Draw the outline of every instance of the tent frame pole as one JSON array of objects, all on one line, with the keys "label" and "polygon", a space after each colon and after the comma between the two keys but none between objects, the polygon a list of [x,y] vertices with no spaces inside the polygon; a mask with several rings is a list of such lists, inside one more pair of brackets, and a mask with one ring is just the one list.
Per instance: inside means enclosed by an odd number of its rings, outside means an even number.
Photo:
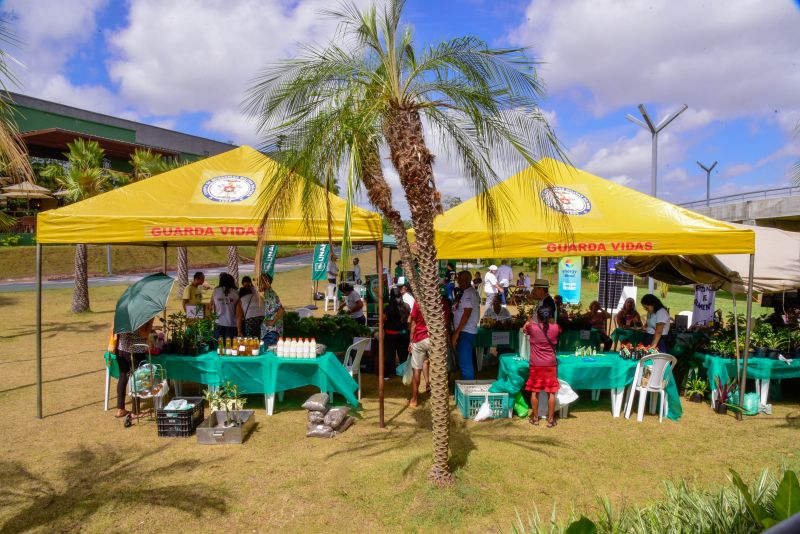
[{"label": "tent frame pole", "polygon": [[378,304],[377,308],[378,322],[378,386],[379,408],[379,428],[385,428],[384,411],[384,388],[385,382],[384,377],[385,373],[384,356],[384,335],[383,312],[383,286],[384,282],[383,275],[383,245],[381,240],[376,243],[376,262],[378,277]]},{"label": "tent frame pole", "polygon": [[747,317],[745,343],[745,351],[741,377],[739,385],[739,405],[743,406],[747,376],[747,369],[749,353],[751,330],[752,332],[752,311],[753,289],[754,269],[755,255],[750,253],[749,266],[749,273],[747,299]]},{"label": "tent frame pole", "polygon": [[734,325],[735,341],[735,352],[737,371],[737,382],[741,382],[741,365],[740,367],[741,358],[739,342],[738,313],[737,308],[737,303],[735,287],[731,287],[731,292],[733,304]]},{"label": "tent frame pole", "polygon": [[42,244],[36,243],[36,264],[35,268],[36,276],[36,337],[35,341],[36,345],[36,401],[37,419],[43,418],[42,363]]}]

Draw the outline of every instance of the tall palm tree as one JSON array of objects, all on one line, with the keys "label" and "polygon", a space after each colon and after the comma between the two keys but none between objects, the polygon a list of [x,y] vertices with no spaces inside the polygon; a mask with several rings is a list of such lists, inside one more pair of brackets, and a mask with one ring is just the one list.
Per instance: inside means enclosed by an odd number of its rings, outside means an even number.
[{"label": "tall palm tree", "polygon": [[[227,253],[228,273],[232,275],[237,284],[239,283],[239,263],[238,246],[228,246]],[[257,257],[255,261],[260,261]]]},{"label": "tall palm tree", "polygon": [[[65,165],[51,164],[41,171],[43,176],[54,179],[58,182],[66,193],[65,198],[72,203],[89,198],[113,188],[113,178],[119,174],[103,167],[104,151],[96,141],[89,141],[79,138],[67,145],[69,152],[65,153],[67,160]],[[74,313],[87,312],[90,308],[88,288],[88,253],[86,244],[77,244],[75,255],[75,283],[71,308]]]},{"label": "tall palm tree", "polygon": [[[309,215],[322,203],[304,177],[326,176],[327,169],[334,168],[343,174],[349,201],[363,187],[370,201],[388,219],[397,239],[406,272],[411,275],[419,303],[430,332],[432,397],[431,401],[434,453],[429,479],[443,486],[453,481],[449,465],[449,415],[446,363],[447,335],[439,293],[439,282],[433,230],[434,218],[442,209],[433,171],[434,156],[428,147],[426,135],[459,164],[468,188],[479,195],[500,181],[492,168],[496,158],[515,165],[534,165],[540,172],[533,174],[532,187],[545,187],[552,184],[536,161],[541,156],[563,157],[557,141],[538,105],[544,92],[533,62],[523,49],[493,49],[476,37],[457,38],[422,50],[415,49],[411,28],[400,26],[404,0],[390,0],[362,11],[351,2],[325,13],[340,21],[340,34],[326,48],[306,47],[300,57],[269,66],[250,90],[244,107],[257,118],[264,149],[282,163],[262,195],[265,219],[281,216],[298,190]],[[416,233],[416,257],[412,257],[402,220],[382,170],[381,152],[386,150],[399,177]],[[484,217],[495,224],[504,205],[485,194],[478,199]],[[553,219],[566,230],[564,218]],[[276,151],[278,143],[289,150]]]}]

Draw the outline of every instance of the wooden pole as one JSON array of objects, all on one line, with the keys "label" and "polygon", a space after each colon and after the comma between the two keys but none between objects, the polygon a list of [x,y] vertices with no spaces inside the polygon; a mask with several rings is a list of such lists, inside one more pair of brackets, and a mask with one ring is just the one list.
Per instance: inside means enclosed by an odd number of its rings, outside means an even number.
[{"label": "wooden pole", "polygon": [[378,339],[379,343],[378,360],[378,386],[379,408],[379,428],[385,428],[384,413],[384,377],[385,373],[384,356],[384,336],[383,313],[383,285],[384,281],[383,270],[383,254],[382,241],[376,242],[376,261],[378,276],[378,304],[377,308],[378,320]]},{"label": "wooden pole", "polygon": [[36,243],[36,264],[35,268],[36,276],[36,369],[36,399],[37,419],[43,419],[43,410],[42,399],[43,395],[42,388],[42,318],[42,244]]}]

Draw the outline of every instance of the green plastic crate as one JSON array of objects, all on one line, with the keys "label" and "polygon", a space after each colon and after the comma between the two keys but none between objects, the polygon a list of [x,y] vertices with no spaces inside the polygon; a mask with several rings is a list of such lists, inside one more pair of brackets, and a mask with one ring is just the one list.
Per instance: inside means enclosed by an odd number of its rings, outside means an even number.
[{"label": "green plastic crate", "polygon": [[494,381],[489,380],[457,380],[455,383],[455,397],[456,405],[464,418],[473,419],[485,400],[486,402],[488,394],[488,401],[492,409],[492,419],[511,417],[511,404],[510,399],[507,393],[497,393],[489,392],[489,388]]}]

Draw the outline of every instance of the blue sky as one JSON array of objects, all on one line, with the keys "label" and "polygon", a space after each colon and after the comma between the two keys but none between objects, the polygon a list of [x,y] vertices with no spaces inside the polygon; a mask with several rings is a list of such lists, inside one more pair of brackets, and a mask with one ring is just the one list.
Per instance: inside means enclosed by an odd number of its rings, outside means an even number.
[{"label": "blue sky", "polygon": [[[476,35],[495,46],[524,46],[544,62],[539,71],[548,86],[548,99],[541,104],[576,166],[646,192],[650,187],[650,135],[625,119],[627,113],[638,115],[637,104],[644,103],[656,120],[686,103],[690,108],[663,132],[659,146],[659,196],[678,203],[705,197],[705,173],[694,163],[720,161],[712,176],[712,196],[788,185],[790,165],[800,159],[800,138],[791,135],[800,120],[800,31],[800,9],[791,0],[706,0],[658,0],[634,2],[606,0],[408,0],[406,15],[420,45],[467,34]],[[254,129],[238,110],[249,81],[265,63],[294,55],[298,42],[325,43],[334,30],[332,23],[316,15],[319,8],[329,5],[328,0],[80,0],[6,0],[1,3],[24,45],[12,52],[19,63],[20,92],[80,107],[225,141],[258,144]],[[440,157],[436,169],[438,186],[447,194],[469,197],[454,166]]]}]

